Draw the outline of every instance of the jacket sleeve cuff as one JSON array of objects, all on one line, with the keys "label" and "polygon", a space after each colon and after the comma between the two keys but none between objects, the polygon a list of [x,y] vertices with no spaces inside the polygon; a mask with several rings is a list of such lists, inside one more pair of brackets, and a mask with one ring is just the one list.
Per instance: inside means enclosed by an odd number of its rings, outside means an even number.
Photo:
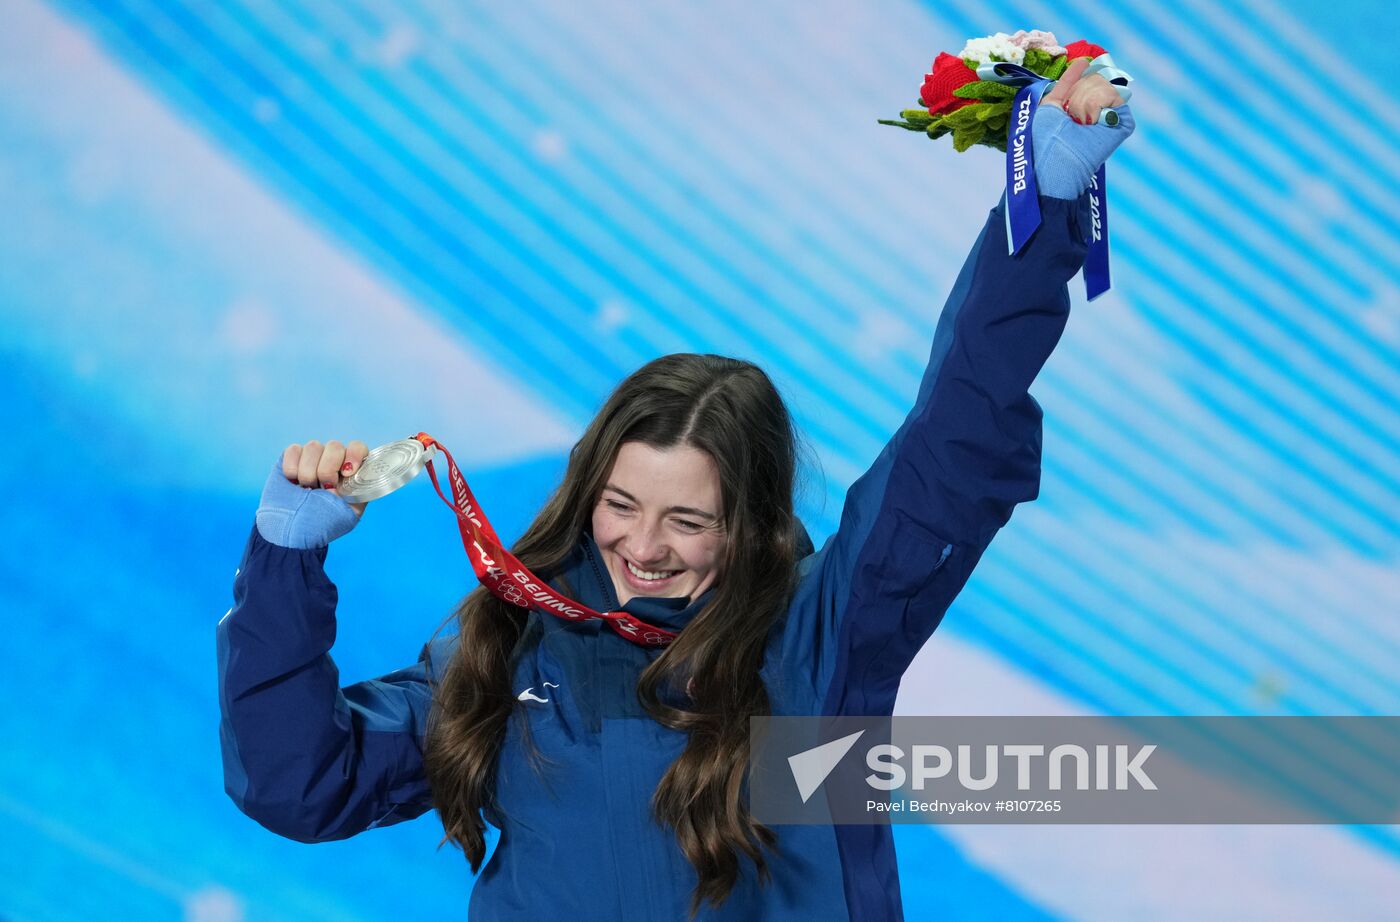
[{"label": "jacket sleeve cuff", "polygon": [[345,499],[330,491],[303,487],[288,480],[276,463],[264,487],[259,508],[255,518],[258,534],[271,544],[290,549],[309,549],[322,548],[354,528],[359,517]]}]

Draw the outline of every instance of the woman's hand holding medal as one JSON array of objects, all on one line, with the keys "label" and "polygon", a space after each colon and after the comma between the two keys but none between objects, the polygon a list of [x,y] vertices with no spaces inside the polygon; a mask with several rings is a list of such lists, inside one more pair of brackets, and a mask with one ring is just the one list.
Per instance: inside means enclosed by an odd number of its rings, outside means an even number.
[{"label": "woman's hand holding medal", "polygon": [[354,528],[364,510],[365,502],[351,503],[337,493],[337,486],[360,469],[369,452],[363,441],[352,441],[348,445],[332,440],[324,444],[314,440],[303,444],[293,444],[285,450],[281,459],[273,468],[264,487],[256,519],[257,530],[264,540],[284,548],[307,550],[322,548]]},{"label": "woman's hand holding medal", "polygon": [[[330,440],[323,444],[315,439],[302,444],[292,444],[285,449],[282,459],[282,473],[289,481],[310,489],[323,489],[334,493],[342,480],[353,476],[363,463],[369,452],[365,441],[353,440],[346,444],[336,440]],[[358,516],[363,513],[366,503],[348,503]]]}]

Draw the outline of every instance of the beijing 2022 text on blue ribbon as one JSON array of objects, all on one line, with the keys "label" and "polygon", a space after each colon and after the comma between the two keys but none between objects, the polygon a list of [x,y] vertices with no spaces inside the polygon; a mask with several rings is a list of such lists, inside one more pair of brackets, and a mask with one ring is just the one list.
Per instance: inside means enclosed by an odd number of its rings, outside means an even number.
[{"label": "beijing 2022 text on blue ribbon", "polygon": [[[1053,82],[1020,65],[1007,62],[993,62],[979,66],[978,78],[1020,87],[1013,101],[1008,137],[1006,162],[1007,234],[1010,253],[1014,255],[1021,249],[1041,223],[1031,129],[1035,113],[1044,94]],[[1092,179],[1088,192],[1091,212],[1090,238],[1083,272],[1088,300],[1092,301],[1110,288],[1106,167],[1101,164]],[[1119,76],[1114,82],[1126,101],[1126,75],[1116,69],[1104,54],[1089,71]]]}]

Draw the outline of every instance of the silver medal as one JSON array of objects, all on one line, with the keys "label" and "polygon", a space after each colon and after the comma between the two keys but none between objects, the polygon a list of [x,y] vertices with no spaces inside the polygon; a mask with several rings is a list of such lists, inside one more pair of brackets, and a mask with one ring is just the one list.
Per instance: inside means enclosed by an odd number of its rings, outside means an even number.
[{"label": "silver medal", "polygon": [[366,502],[383,497],[414,479],[434,455],[434,451],[416,439],[409,438],[391,442],[373,449],[357,471],[338,485],[336,492],[349,502]]}]

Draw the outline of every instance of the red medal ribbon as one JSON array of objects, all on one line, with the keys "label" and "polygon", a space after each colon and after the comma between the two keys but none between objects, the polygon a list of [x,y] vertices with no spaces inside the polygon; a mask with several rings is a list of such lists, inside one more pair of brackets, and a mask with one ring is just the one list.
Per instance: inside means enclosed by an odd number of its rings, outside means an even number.
[{"label": "red medal ribbon", "polygon": [[537,577],[506,549],[502,547],[493,529],[480,508],[449,451],[431,435],[421,432],[414,437],[425,446],[440,451],[447,460],[449,483],[454,499],[449,500],[440,488],[432,459],[426,465],[435,490],[456,514],[465,549],[479,580],[498,598],[522,608],[531,608],[569,620],[603,619],[620,636],[641,646],[664,646],[675,639],[675,633],[648,624],[624,611],[598,612],[559,594],[543,580]]}]

